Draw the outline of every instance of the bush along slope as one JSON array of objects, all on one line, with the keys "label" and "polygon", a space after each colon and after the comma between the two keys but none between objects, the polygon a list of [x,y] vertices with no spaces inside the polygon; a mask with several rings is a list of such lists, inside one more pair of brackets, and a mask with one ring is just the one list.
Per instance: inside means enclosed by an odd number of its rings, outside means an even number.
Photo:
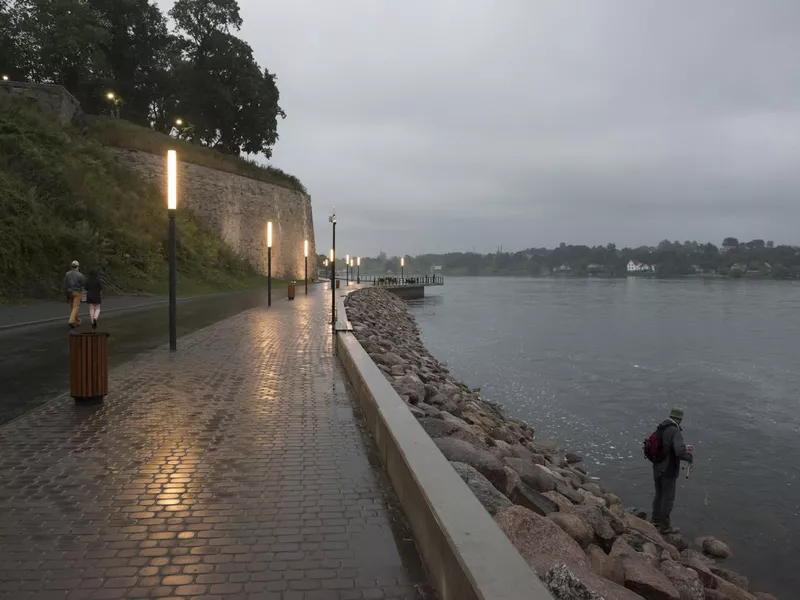
[{"label": "bush along slope", "polygon": [[[0,99],[0,274],[4,283],[0,288],[0,300],[59,297],[62,280],[72,260],[79,260],[84,270],[98,268],[112,288],[126,292],[164,291],[167,278],[167,211],[162,192],[116,163],[97,142],[82,136],[73,128],[61,125],[30,107],[10,98]],[[179,209],[177,215],[177,253],[179,282],[210,291],[236,289],[258,277],[253,269],[189,213]]]}]

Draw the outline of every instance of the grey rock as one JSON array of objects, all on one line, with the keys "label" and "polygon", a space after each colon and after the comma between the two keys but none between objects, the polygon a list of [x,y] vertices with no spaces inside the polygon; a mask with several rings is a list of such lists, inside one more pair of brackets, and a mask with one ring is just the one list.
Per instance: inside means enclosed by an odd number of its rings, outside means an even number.
[{"label": "grey rock", "polygon": [[698,545],[700,545],[705,553],[715,558],[722,558],[722,559],[730,557],[732,553],[728,545],[718,539],[709,536],[709,537],[700,538],[698,541]]},{"label": "grey rock", "polygon": [[524,481],[520,481],[509,496],[510,500],[515,504],[520,505],[542,516],[559,511],[559,506],[554,502],[540,493],[525,484]]},{"label": "grey rock", "polygon": [[563,495],[556,491],[549,492],[543,493],[543,497],[544,496],[556,503],[559,507],[560,512],[575,513],[575,505],[567,498]]},{"label": "grey rock", "polygon": [[439,418],[427,417],[419,420],[420,425],[422,426],[431,438],[447,437],[462,428],[454,424]]},{"label": "grey rock", "polygon": [[556,486],[555,479],[542,466],[533,464],[522,459],[516,458],[504,458],[503,463],[518,472],[523,482],[537,491],[542,493],[555,490]]},{"label": "grey rock", "polygon": [[592,530],[600,546],[606,550],[610,550],[614,541],[618,536],[605,516],[599,507],[586,506],[576,507],[576,514],[580,516]]},{"label": "grey rock", "polygon": [[447,459],[452,462],[460,462],[470,465],[483,475],[499,490],[504,490],[507,482],[506,474],[502,463],[490,453],[464,441],[449,437],[447,438],[435,438],[434,442]]},{"label": "grey rock", "polygon": [[405,369],[403,365],[392,365],[390,369],[390,373],[395,376],[401,376],[405,374]]},{"label": "grey rock", "polygon": [[558,451],[558,447],[555,442],[547,440],[532,440],[528,442],[528,446],[536,453],[546,455],[557,455]]},{"label": "grey rock", "polygon": [[744,590],[749,590],[749,581],[747,577],[726,569],[714,566],[713,565],[710,569],[712,573]]},{"label": "grey rock", "polygon": [[670,560],[661,562],[660,567],[661,572],[665,575],[677,590],[680,596],[680,600],[704,600],[704,587],[696,571],[677,562]]},{"label": "grey rock", "polygon": [[376,357],[378,361],[383,363],[390,367],[396,365],[404,365],[405,361],[399,356],[393,352],[387,352],[387,353],[379,355]]},{"label": "grey rock", "polygon": [[653,565],[644,559],[620,537],[614,543],[609,555],[622,569],[625,583],[625,587],[639,594],[648,600],[680,600],[680,594],[670,580]]},{"label": "grey rock", "polygon": [[521,479],[518,473],[505,465],[504,470],[506,474],[506,486],[502,490],[507,497],[511,497],[515,489],[520,485],[522,485]]},{"label": "grey rock", "polygon": [[594,537],[594,533],[582,518],[576,514],[563,513],[557,512],[552,512],[547,516],[560,527],[583,548],[585,548],[590,545]]},{"label": "grey rock", "polygon": [[664,541],[674,547],[679,551],[689,548],[689,542],[678,533],[673,533],[671,534],[661,534]]},{"label": "grey rock", "polygon": [[535,457],[534,453],[529,450],[519,442],[514,442],[511,446],[511,451],[515,457],[532,463],[536,463]]},{"label": "grey rock", "polygon": [[716,585],[714,589],[715,591],[728,600],[754,600],[754,596],[747,591],[720,577],[716,577]]},{"label": "grey rock", "polygon": [[425,393],[425,389],[424,385],[418,377],[412,374],[408,374],[395,380],[393,383],[394,388],[398,394],[408,396],[411,402],[415,403],[426,400]]},{"label": "grey rock", "polygon": [[579,545],[557,525],[547,518],[541,516],[521,506],[513,506],[500,511],[494,518],[498,525],[504,532],[526,561],[538,572],[545,572],[549,567],[541,571],[542,564],[537,560],[543,556],[552,561],[558,561],[588,569],[589,561]]},{"label": "grey rock", "polygon": [[582,462],[583,458],[579,454],[572,452],[566,452],[565,456],[566,461],[570,464],[574,464]]},{"label": "grey rock", "polygon": [[[425,399],[426,401],[434,397],[439,394],[438,387],[431,383],[425,383],[424,387],[425,393]],[[419,378],[422,380],[422,377]]]},{"label": "grey rock", "polygon": [[594,495],[599,497],[603,497],[604,493],[598,484],[591,482],[580,484],[580,488],[589,492]]},{"label": "grey rock", "polygon": [[584,496],[576,490],[568,485],[561,482],[556,482],[555,492],[556,491],[569,499],[572,503],[577,504],[582,504],[584,501]]},{"label": "grey rock", "polygon": [[[641,596],[599,576],[584,567],[557,563],[542,571],[541,578],[555,600],[642,600]],[[540,559],[539,563],[548,563]]]},{"label": "grey rock", "polygon": [[513,504],[499,491],[481,474],[475,469],[467,464],[456,462],[452,462],[452,466],[467,485],[476,497],[491,515],[495,515],[499,511],[511,506]]}]

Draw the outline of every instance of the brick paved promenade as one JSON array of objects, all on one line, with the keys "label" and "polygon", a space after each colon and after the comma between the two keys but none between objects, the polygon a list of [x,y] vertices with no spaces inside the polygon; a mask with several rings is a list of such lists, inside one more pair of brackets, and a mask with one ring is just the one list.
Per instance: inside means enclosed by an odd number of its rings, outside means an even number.
[{"label": "brick paved promenade", "polygon": [[390,525],[399,519],[387,506],[393,499],[381,470],[370,464],[370,443],[356,414],[341,371],[330,351],[328,296],[318,291],[305,299],[301,293],[293,304],[276,298],[271,309],[254,309],[180,339],[177,355],[162,349],[136,358],[111,373],[111,393],[103,407],[77,407],[68,397],[53,401],[0,428],[0,599],[204,598],[313,599],[419,599],[416,556],[402,564]]}]

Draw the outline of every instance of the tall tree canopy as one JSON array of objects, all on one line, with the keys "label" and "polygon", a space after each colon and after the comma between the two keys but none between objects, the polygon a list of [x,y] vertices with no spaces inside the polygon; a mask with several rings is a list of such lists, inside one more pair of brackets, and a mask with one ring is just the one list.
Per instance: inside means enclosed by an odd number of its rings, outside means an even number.
[{"label": "tall tree canopy", "polygon": [[124,103],[122,118],[166,132],[171,130],[178,117],[188,125],[180,135],[228,154],[261,153],[269,157],[278,138],[277,120],[286,116],[279,104],[279,94],[274,75],[257,64],[250,46],[234,34],[243,25],[237,0],[177,0],[171,12],[176,31],[170,32],[164,15],[152,0],[0,0],[0,70],[13,78],[37,82],[58,83],[73,92],[88,113],[102,113],[110,106],[106,94],[111,90]]}]

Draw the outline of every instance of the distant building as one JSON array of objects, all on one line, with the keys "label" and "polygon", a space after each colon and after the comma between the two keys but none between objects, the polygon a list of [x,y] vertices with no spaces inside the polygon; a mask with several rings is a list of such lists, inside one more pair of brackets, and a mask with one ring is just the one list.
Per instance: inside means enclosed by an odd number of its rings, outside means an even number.
[{"label": "distant building", "polygon": [[656,270],[654,266],[643,263],[637,260],[630,260],[627,266],[627,272],[631,273],[644,272],[653,272]]},{"label": "distant building", "polygon": [[443,267],[440,265],[434,265],[432,268],[433,271],[436,272],[442,271]]},{"label": "distant building", "polygon": [[572,268],[569,265],[563,264],[554,270],[557,272],[562,273],[572,272]]}]

